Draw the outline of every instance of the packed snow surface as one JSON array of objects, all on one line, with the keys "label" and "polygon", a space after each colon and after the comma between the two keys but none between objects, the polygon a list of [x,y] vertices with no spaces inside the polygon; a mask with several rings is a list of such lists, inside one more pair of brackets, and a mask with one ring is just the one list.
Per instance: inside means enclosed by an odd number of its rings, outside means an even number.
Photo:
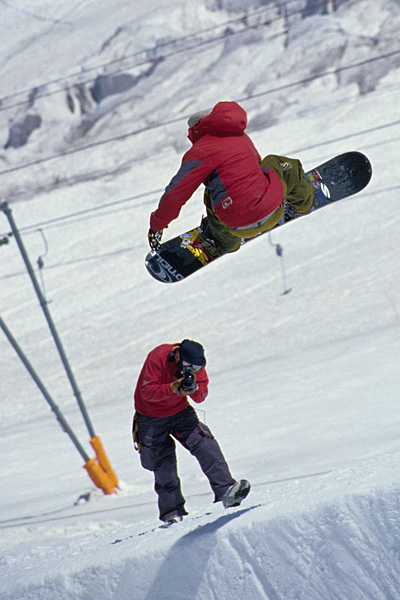
[{"label": "packed snow surface", "polygon": [[[1,1],[0,201],[12,210],[93,424],[120,479],[118,494],[105,495],[91,484],[81,458],[5,336],[0,332],[1,436],[0,596],[2,600],[180,600],[244,598],[251,600],[398,600],[400,593],[400,367],[399,159],[400,7],[396,0],[289,1],[285,3],[225,0],[149,0],[145,3],[27,0]],[[210,107],[220,100],[237,100],[249,114],[248,130],[260,153],[296,156],[307,170],[342,151],[364,151],[373,165],[373,179],[364,191],[261,238],[178,284],[164,285],[150,278],[144,266],[149,216],[188,148],[186,122],[190,113]],[[194,457],[177,447],[179,471],[190,516],[168,529],[160,528],[151,472],[143,471],[131,442],[132,393],[145,356],[155,346],[187,337],[200,341],[206,349],[211,392],[197,412],[217,437],[235,477],[250,479],[253,490],[241,506],[227,511],[217,503]],[[0,212],[0,315],[91,458],[89,435],[6,218]],[[203,196],[199,190],[164,234],[165,239],[201,221]],[[128,86],[99,100],[92,92],[108,75]],[[11,144],[11,127],[19,135],[27,114],[41,119],[18,148]]]}]

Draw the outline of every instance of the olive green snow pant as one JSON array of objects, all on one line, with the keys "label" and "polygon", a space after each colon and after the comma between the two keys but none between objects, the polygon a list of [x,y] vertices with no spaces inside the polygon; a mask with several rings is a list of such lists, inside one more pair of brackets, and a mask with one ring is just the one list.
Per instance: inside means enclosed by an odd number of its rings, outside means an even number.
[{"label": "olive green snow pant", "polygon": [[311,209],[314,196],[314,189],[312,185],[306,178],[300,160],[286,157],[273,155],[269,155],[261,161],[261,167],[274,170],[280,178],[283,184],[283,193],[282,202],[272,215],[259,226],[245,228],[233,229],[222,222],[213,209],[211,194],[209,190],[205,190],[204,200],[206,207],[211,233],[220,248],[226,252],[233,252],[239,249],[242,238],[250,239],[263,232],[268,231],[275,227],[283,215],[284,211],[284,200],[299,214],[307,214]]}]

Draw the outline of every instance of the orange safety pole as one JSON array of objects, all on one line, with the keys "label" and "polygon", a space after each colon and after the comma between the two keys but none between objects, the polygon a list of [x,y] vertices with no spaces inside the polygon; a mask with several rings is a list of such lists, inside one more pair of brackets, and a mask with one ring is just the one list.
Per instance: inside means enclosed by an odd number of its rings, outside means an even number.
[{"label": "orange safety pole", "polygon": [[109,494],[116,493],[115,488],[113,482],[108,475],[97,462],[95,458],[91,458],[93,459],[88,460],[84,466],[87,471],[89,476],[95,485],[101,489],[102,489],[105,494]]},{"label": "orange safety pole", "polygon": [[112,467],[108,457],[104,449],[103,445],[99,436],[95,436],[90,439],[90,443],[96,454],[97,459],[100,466],[105,473],[108,477],[109,481],[112,483],[113,487],[117,487],[119,482],[117,475]]},{"label": "orange safety pole", "polygon": [[118,484],[118,478],[111,465],[100,440],[95,434],[93,427],[76,382],[60,339],[47,306],[47,302],[40,288],[27,253],[9,207],[7,203],[0,203],[0,208],[5,214],[8,219],[36,293],[44,313],[75,395],[89,433],[92,437],[90,441],[96,453],[97,463],[95,458],[90,459],[82,447],[42,384],[8,330],[5,328],[5,324],[0,320],[0,324],[22,360],[56,414],[64,430],[68,433],[86,462],[84,466],[93,482],[107,494],[115,493],[115,488]]}]

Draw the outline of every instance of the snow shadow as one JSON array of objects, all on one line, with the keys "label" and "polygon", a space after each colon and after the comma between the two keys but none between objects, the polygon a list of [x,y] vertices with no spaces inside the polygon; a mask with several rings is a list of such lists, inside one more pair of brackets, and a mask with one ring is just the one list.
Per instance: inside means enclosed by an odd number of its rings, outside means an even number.
[{"label": "snow shadow", "polygon": [[159,597],[165,600],[185,600],[196,597],[199,586],[205,577],[209,560],[211,556],[211,550],[214,544],[212,539],[216,532],[230,522],[257,507],[250,507],[230,514],[224,515],[214,521],[201,525],[183,536],[174,544],[160,567],[144,600],[154,600]]},{"label": "snow shadow", "polygon": [[[174,543],[168,552],[154,577],[153,582],[142,600],[187,600],[195,597],[202,582],[207,576],[207,567],[212,554],[213,548],[216,544],[215,536],[220,529],[235,519],[259,506],[252,506],[229,514],[225,514],[213,521],[197,527],[184,535]],[[115,593],[114,597],[120,600],[133,600],[137,591],[133,582],[137,579],[137,573],[131,575],[125,571],[123,578]],[[173,525],[174,528],[180,525]]]}]

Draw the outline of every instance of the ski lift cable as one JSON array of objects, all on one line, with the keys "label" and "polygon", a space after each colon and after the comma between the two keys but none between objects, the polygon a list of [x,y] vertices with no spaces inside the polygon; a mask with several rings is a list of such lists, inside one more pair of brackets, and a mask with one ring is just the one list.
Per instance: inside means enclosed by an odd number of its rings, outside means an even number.
[{"label": "ski lift cable", "polygon": [[[242,23],[244,19],[256,16],[266,12],[267,7],[263,7],[251,12],[245,12],[239,17],[203,29],[180,37],[158,42],[155,46],[104,62],[85,70],[84,74],[105,69],[111,65],[121,63],[127,60],[144,55],[148,57],[130,66],[128,70],[139,66],[144,63],[150,63],[154,61],[154,56],[157,50],[182,42],[188,39],[192,40],[194,35],[198,36],[221,28],[225,28],[238,23]],[[66,86],[71,87],[78,84],[81,85],[86,85],[94,81],[93,77],[83,82],[80,78],[82,77],[82,70],[78,73],[49,80],[34,86],[35,91],[47,88],[52,85],[60,83],[69,82]],[[3,103],[10,99],[32,93],[32,87],[12,93],[5,96],[1,99]],[[226,33],[222,36],[208,40],[209,43],[228,37],[234,33],[242,33],[256,26],[248,25],[243,27],[240,31]],[[274,21],[282,19],[282,13],[276,17],[270,18],[264,23],[255,25],[261,27],[261,25],[268,26]],[[0,112],[25,104],[27,102],[24,101],[11,105],[0,107]],[[66,91],[64,87],[54,91],[43,94],[40,97],[45,97]],[[189,51],[197,48],[207,42],[207,40],[184,49],[179,52]],[[280,10],[289,6],[290,2],[282,2],[272,8]],[[296,9],[291,12],[286,12],[284,16],[287,18],[302,12],[302,9]],[[320,8],[328,4],[330,0],[321,0],[321,2],[315,5],[314,9]],[[121,69],[108,73],[107,76],[114,75],[122,70]],[[173,55],[174,53],[165,56],[161,55],[158,57],[162,59]],[[76,82],[70,80],[74,78],[78,78]],[[124,71],[128,68],[124,67]]]},{"label": "ski lift cable", "polygon": [[[107,144],[124,141],[134,136],[156,129],[164,127],[187,120],[188,115],[186,115],[147,125],[138,129],[100,140],[75,148],[68,149],[54,154],[16,165],[0,171],[0,175],[7,174],[49,162],[53,160],[61,158],[102,146]],[[357,68],[378,60],[382,60],[390,57],[396,54],[400,54],[400,49],[389,53],[347,65],[308,77],[276,87],[249,95],[245,97],[236,99],[237,102],[245,103],[255,98],[268,95],[291,88],[304,85],[318,79],[339,73],[346,70]],[[398,125],[400,121],[391,122],[359,133],[367,133],[382,128]]]}]

